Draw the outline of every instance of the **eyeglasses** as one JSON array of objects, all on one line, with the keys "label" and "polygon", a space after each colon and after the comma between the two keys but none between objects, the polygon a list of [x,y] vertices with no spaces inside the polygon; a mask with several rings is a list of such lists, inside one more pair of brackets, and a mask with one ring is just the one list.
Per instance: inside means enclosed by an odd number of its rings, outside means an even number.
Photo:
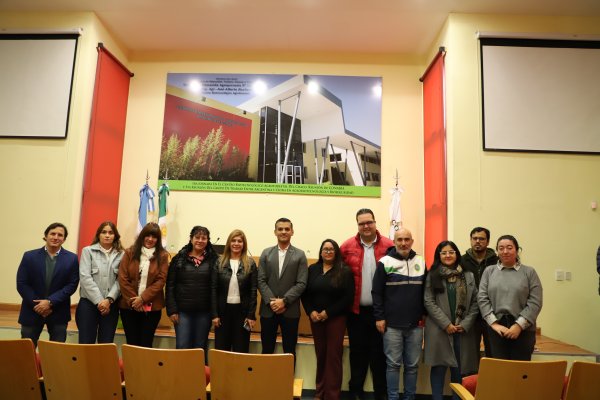
[{"label": "eyeglasses", "polygon": [[323,248],[322,251],[324,253],[334,253],[335,251],[335,249],[331,248]]},{"label": "eyeglasses", "polygon": [[474,241],[480,241],[482,242],[487,241],[487,238],[483,237],[472,237],[471,240]]},{"label": "eyeglasses", "polygon": [[440,254],[441,256],[454,255],[456,254],[456,251],[452,250],[450,251],[444,251],[440,252]]},{"label": "eyeglasses", "polygon": [[358,226],[362,227],[369,226],[373,225],[375,223],[374,219],[373,221],[367,221],[358,223]]}]

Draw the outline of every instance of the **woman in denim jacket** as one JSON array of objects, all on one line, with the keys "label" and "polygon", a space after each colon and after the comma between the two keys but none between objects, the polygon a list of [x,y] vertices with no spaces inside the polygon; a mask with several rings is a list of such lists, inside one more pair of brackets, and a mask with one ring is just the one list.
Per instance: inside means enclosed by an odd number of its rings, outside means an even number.
[{"label": "woman in denim jacket", "polygon": [[120,295],[118,276],[119,265],[123,254],[123,250],[120,240],[120,235],[114,223],[107,221],[100,224],[91,245],[86,247],[82,251],[80,259],[80,298],[76,312],[76,321],[79,332],[79,344],[112,343],[118,321],[119,311],[115,301]]}]

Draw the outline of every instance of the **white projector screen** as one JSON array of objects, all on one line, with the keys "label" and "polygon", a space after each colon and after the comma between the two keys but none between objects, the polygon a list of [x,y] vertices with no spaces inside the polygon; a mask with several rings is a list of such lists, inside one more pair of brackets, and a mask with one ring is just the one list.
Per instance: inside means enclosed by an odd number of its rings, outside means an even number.
[{"label": "white projector screen", "polygon": [[592,41],[480,38],[483,118],[483,150],[573,153],[600,153],[600,42]]},{"label": "white projector screen", "polygon": [[0,34],[0,53],[3,57],[0,66],[0,137],[26,137],[63,138],[67,137],[68,120],[78,34]]}]

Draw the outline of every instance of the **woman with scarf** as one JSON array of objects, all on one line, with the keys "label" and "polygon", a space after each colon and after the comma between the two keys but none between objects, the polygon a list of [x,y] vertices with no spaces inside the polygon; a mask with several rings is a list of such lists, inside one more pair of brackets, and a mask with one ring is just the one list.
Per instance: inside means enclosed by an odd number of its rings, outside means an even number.
[{"label": "woman with scarf", "polygon": [[176,333],[176,349],[202,348],[207,354],[208,337],[211,325],[211,280],[213,265],[218,257],[210,241],[210,231],[204,226],[194,226],[190,232],[189,243],[185,245],[171,261],[168,273],[166,289],[166,300],[167,314],[174,325]]},{"label": "woman with scarf", "polygon": [[148,223],[142,230],[133,245],[125,251],[119,267],[119,284],[121,292],[121,299],[119,303],[121,317],[126,337],[127,344],[145,347],[152,347],[155,332],[161,317],[161,311],[164,306],[164,289],[168,268],[168,254],[161,244],[161,230],[157,223]]},{"label": "woman with scarf", "polygon": [[431,365],[430,381],[432,390],[432,400],[442,400],[446,371],[450,367],[451,382],[460,383],[463,375],[477,371],[478,356],[474,342],[478,340],[472,329],[478,313],[477,298],[477,289],[472,272],[464,271],[460,265],[460,252],[455,243],[448,241],[443,241],[436,248],[432,267],[427,277],[424,295],[424,302],[427,313],[425,328],[425,338],[424,363]]}]

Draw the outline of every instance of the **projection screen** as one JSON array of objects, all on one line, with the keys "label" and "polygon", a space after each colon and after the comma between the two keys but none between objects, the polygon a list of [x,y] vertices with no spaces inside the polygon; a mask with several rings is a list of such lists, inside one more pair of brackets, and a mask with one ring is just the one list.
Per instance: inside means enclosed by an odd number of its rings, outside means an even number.
[{"label": "projection screen", "polygon": [[482,81],[483,149],[489,151],[511,151],[577,153],[600,153],[600,41],[547,40],[533,39],[480,38],[481,72]]},{"label": "projection screen", "polygon": [[11,137],[62,138],[67,137],[68,121],[78,34],[0,34],[0,52],[2,59],[0,66],[0,136]]}]

